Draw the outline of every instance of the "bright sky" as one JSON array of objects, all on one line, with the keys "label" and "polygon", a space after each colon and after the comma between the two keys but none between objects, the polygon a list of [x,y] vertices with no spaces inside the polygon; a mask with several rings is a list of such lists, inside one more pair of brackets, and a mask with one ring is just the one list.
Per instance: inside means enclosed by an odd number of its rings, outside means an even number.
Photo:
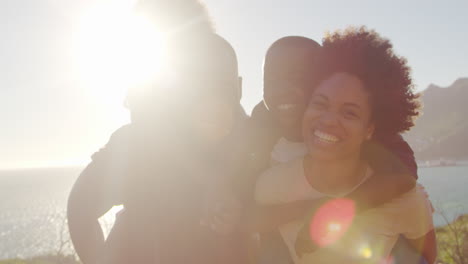
[{"label": "bright sky", "polygon": [[[128,114],[123,105],[124,91],[114,85],[96,82],[92,85],[83,80],[82,70],[99,68],[100,64],[78,67],[76,61],[84,58],[76,51],[77,36],[82,28],[83,18],[96,6],[109,0],[0,0],[0,121],[0,169],[26,167],[57,166],[87,162],[91,154],[103,145],[114,130],[128,121]],[[366,25],[392,40],[398,53],[406,57],[413,69],[413,76],[420,91],[432,83],[442,86],[448,86],[459,77],[468,77],[468,31],[466,27],[466,12],[468,8],[468,1],[460,0],[439,1],[401,0],[386,1],[366,0],[357,1],[341,0],[205,0],[219,33],[231,42],[238,54],[240,71],[244,78],[243,106],[249,111],[262,97],[261,71],[263,56],[269,45],[278,38],[288,35],[303,35],[320,41],[325,31],[343,28],[348,25]],[[103,16],[94,20],[98,24],[106,22],[105,16],[113,12],[103,12]],[[133,0],[112,0],[120,6],[131,6],[122,4]]]}]

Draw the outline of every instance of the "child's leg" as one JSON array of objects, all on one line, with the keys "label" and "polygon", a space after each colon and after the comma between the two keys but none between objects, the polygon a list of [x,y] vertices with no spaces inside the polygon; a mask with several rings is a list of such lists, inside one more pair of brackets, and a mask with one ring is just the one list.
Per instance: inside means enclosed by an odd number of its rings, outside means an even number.
[{"label": "child's leg", "polygon": [[272,231],[274,232],[266,233],[261,235],[260,246],[260,251],[258,255],[258,259],[257,264],[292,264],[293,262],[288,249],[279,231]]}]

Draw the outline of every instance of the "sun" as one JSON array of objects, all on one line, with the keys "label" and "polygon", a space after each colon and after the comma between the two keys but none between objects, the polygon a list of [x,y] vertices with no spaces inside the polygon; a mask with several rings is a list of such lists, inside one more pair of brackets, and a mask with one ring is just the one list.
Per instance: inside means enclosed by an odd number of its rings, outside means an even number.
[{"label": "sun", "polygon": [[158,30],[157,25],[152,24],[150,20],[133,12],[134,1],[120,1],[104,1],[99,5],[92,8],[82,16],[74,35],[73,44],[73,59],[75,68],[78,75],[78,79],[82,85],[93,91],[93,93],[103,98],[121,97],[130,88],[146,83],[157,75],[164,66],[165,58],[165,43],[163,35]]}]

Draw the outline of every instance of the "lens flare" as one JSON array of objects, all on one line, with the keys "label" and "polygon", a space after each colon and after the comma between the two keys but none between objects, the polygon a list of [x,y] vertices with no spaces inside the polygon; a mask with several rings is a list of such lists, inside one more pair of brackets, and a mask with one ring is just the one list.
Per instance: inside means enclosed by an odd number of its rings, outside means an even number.
[{"label": "lens flare", "polygon": [[334,199],[323,205],[315,214],[310,223],[310,237],[318,246],[323,247],[328,246],[334,243],[344,235],[351,225],[355,215],[355,205],[353,201],[348,199]]},{"label": "lens flare", "polygon": [[359,251],[359,254],[362,258],[369,259],[373,256],[373,253],[370,247],[366,245],[367,246],[362,246]]},{"label": "lens flare", "polygon": [[155,78],[162,70],[166,62],[166,55],[165,39],[158,29],[158,25],[154,25],[150,20],[133,12],[133,3],[129,1],[106,1],[83,14],[75,30],[73,40],[73,59],[78,81],[85,87],[100,98],[108,98],[113,96],[125,94],[128,89],[138,85],[143,86]]},{"label": "lens flare", "polygon": [[333,222],[329,224],[328,227],[329,232],[339,232],[341,229],[341,224],[339,223],[333,223]]}]

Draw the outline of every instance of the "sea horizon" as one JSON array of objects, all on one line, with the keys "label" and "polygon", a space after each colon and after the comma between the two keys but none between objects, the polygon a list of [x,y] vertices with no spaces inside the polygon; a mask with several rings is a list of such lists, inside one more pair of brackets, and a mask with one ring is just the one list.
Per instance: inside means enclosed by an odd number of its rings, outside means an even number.
[{"label": "sea horizon", "polygon": [[[69,239],[66,224],[66,204],[69,193],[74,182],[85,166],[66,166],[64,167],[26,168],[11,170],[0,170],[0,222],[0,259],[17,258],[24,258],[51,253],[57,249],[57,241],[65,234],[65,239]],[[425,167],[419,169],[419,182],[425,187],[433,204],[437,211],[434,215],[434,222],[437,227],[446,224],[438,211],[443,211],[453,221],[459,214],[467,214],[468,194],[463,187],[468,185],[468,166],[458,166],[456,167]],[[110,230],[116,210],[103,217],[101,223],[107,224],[106,231]],[[68,252],[74,253],[70,245]]]}]

